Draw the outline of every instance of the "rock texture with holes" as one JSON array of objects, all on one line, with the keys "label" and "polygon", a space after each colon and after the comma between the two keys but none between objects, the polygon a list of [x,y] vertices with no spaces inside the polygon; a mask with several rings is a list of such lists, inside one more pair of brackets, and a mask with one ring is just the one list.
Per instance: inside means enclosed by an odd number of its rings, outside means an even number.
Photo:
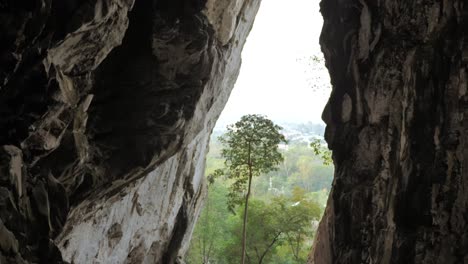
[{"label": "rock texture with holes", "polygon": [[[204,159],[211,130],[227,99],[237,76],[240,65],[240,53],[259,6],[259,0],[239,0],[232,4],[228,1],[140,0],[98,0],[88,1],[66,0],[39,0],[35,1],[3,1],[0,5],[0,195],[0,263],[179,263],[187,248],[194,222],[198,215],[205,192],[203,177]],[[230,12],[220,11],[217,7],[234,5]]]},{"label": "rock texture with holes", "polygon": [[321,9],[325,22],[320,40],[332,81],[333,91],[326,110],[327,121],[326,138],[332,150],[335,164],[335,177],[326,212],[319,228],[316,244],[308,262],[319,264],[342,263],[468,263],[468,78],[468,5],[463,0],[443,1],[410,1],[322,0]]}]

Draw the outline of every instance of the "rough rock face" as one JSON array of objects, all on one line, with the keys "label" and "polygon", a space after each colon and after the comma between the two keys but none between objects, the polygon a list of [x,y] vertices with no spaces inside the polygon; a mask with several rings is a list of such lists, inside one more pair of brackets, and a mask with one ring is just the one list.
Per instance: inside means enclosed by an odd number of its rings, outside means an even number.
[{"label": "rough rock face", "polygon": [[468,263],[468,95],[467,91],[468,37],[468,4],[462,0],[443,1],[429,0],[420,1],[392,0],[375,1],[357,0],[322,0],[321,9],[325,21],[321,37],[321,43],[333,85],[333,92],[323,116],[327,124],[326,138],[333,151],[335,166],[335,179],[325,216],[320,225],[316,245],[310,257],[310,263]]},{"label": "rough rock face", "polygon": [[80,263],[179,263],[187,248],[194,222],[199,212],[205,189],[203,180],[204,158],[210,133],[227,99],[240,67],[240,53],[258,8],[260,0],[240,0],[236,1],[210,0],[206,3],[202,0],[96,0],[90,1],[64,0],[36,0],[32,1],[4,1],[0,3],[0,182],[0,263],[59,263],[63,261]]}]

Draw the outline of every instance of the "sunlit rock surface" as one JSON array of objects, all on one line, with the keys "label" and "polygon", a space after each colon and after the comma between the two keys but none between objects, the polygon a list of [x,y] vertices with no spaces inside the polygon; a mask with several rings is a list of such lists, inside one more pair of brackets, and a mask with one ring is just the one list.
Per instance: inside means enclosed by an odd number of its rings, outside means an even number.
[{"label": "sunlit rock surface", "polygon": [[[240,65],[240,53],[260,3],[256,0],[223,1],[139,0],[56,1],[52,0],[32,1],[8,1],[0,3],[0,185],[0,263],[59,263],[63,261],[77,263],[181,263],[206,191],[203,180],[204,162],[209,136],[217,118],[224,106],[237,76]],[[230,8],[229,12],[216,10],[218,6]]]},{"label": "sunlit rock surface", "polygon": [[332,81],[333,92],[323,115],[327,124],[326,138],[333,151],[335,166],[335,177],[326,212],[319,228],[315,248],[310,257],[309,263],[323,264],[338,263],[436,263],[453,264],[468,263],[468,96],[467,92],[468,36],[468,5],[464,0],[441,1],[430,0],[422,1],[391,0],[377,1],[348,1],[322,0],[321,9],[325,22],[320,40]]}]

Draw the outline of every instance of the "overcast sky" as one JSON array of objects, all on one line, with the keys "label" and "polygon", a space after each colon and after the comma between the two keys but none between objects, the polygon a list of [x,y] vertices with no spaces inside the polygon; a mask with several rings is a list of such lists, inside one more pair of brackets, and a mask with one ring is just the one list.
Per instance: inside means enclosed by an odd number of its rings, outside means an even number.
[{"label": "overcast sky", "polygon": [[319,9],[319,0],[288,0],[286,5],[284,0],[263,0],[252,30],[247,40],[242,54],[243,62],[237,82],[226,106],[218,122],[217,127],[223,127],[238,120],[244,114],[262,114],[266,115],[275,122],[321,122],[321,114],[330,93],[328,73],[323,65],[311,63],[309,58],[313,56],[322,56],[318,42],[323,21]]}]

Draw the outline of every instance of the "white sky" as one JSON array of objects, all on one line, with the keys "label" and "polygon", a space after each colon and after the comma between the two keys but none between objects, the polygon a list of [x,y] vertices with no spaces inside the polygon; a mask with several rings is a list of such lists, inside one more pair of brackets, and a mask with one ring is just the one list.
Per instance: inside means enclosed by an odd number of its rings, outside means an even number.
[{"label": "white sky", "polygon": [[243,62],[237,82],[232,92],[229,100],[218,122],[216,127],[224,127],[239,120],[242,115],[249,114],[262,114],[266,115],[275,122],[322,122],[320,117],[330,92],[328,73],[324,65],[310,63],[310,56],[322,56],[318,42],[323,22],[319,9],[319,0],[289,0],[286,6],[284,0],[263,0],[252,30],[244,47],[242,55]]}]

